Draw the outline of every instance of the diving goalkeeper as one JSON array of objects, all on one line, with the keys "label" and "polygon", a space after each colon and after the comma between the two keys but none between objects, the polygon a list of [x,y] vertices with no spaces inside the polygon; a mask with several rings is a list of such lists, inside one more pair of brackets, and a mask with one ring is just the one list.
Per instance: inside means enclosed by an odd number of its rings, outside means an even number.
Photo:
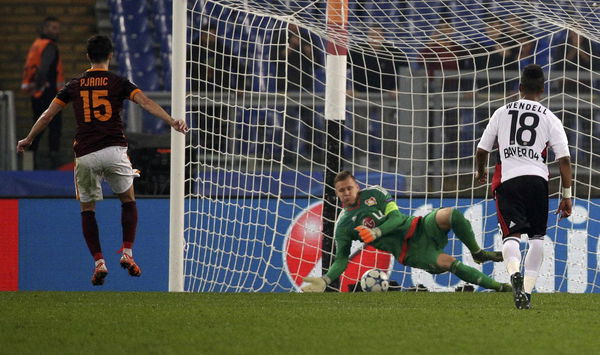
[{"label": "diving goalkeeper", "polygon": [[367,188],[361,191],[353,175],[347,171],[342,171],[335,177],[334,184],[337,196],[342,202],[344,208],[336,223],[335,236],[337,251],[335,260],[327,274],[321,277],[305,277],[304,281],[308,284],[301,288],[305,292],[323,292],[327,285],[339,277],[347,268],[352,240],[360,240],[380,250],[391,253],[402,264],[421,269],[433,274],[443,273],[449,271],[464,281],[501,292],[510,292],[513,288],[508,284],[500,283],[476,269],[466,265],[442,251],[448,242],[448,232],[451,228],[457,237],[470,251],[475,262],[480,263],[487,261],[503,261],[502,252],[490,252],[482,250],[477,243],[469,221],[458,210],[451,208],[436,209],[423,217],[408,216],[400,212],[397,205],[388,192],[378,186]]}]

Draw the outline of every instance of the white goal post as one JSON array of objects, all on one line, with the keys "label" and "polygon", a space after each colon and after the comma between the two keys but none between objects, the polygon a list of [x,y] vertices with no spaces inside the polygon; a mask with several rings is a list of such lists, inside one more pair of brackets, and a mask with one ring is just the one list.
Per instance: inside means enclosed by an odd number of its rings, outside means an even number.
[{"label": "white goal post", "polygon": [[[172,132],[169,291],[194,292],[294,292],[300,290],[302,277],[325,273],[335,256],[332,240],[333,224],[340,210],[332,189],[332,176],[342,168],[353,172],[362,186],[381,185],[395,197],[403,213],[421,215],[441,206],[459,208],[470,221],[480,244],[489,251],[501,247],[494,202],[488,189],[474,184],[474,150],[493,110],[517,98],[518,75],[528,62],[542,65],[547,79],[543,103],[562,120],[568,136],[574,170],[574,209],[572,218],[559,222],[552,213],[549,217],[544,262],[536,287],[538,292],[600,292],[600,170],[600,110],[598,98],[600,83],[600,9],[595,2],[566,0],[530,1],[483,0],[421,1],[370,0],[276,0],[173,0],[172,116],[185,117],[191,129],[187,137]],[[451,291],[463,284],[450,274],[433,275],[403,266],[389,256],[358,243],[353,246],[350,266],[332,289],[350,292],[364,270],[376,267],[388,271],[393,289],[406,290],[421,284],[433,291]],[[508,280],[502,263],[477,265],[453,234],[445,251],[501,281]],[[549,155],[551,210],[557,208],[560,175]]]},{"label": "white goal post", "polygon": [[[170,207],[169,220],[170,224],[169,263],[169,282],[168,289],[172,292],[180,292],[184,290],[183,275],[184,245],[184,186],[185,176],[184,172],[185,160],[185,137],[172,129],[171,136],[170,188]],[[172,83],[171,113],[173,117],[182,118],[186,116],[186,88],[183,84],[186,80],[186,50],[187,0],[173,0]]]}]

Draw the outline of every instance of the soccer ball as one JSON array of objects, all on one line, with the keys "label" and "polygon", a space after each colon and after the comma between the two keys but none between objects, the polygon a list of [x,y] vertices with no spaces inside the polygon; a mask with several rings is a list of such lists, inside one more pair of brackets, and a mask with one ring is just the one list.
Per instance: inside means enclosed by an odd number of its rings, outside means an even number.
[{"label": "soccer ball", "polygon": [[387,291],[389,287],[388,274],[380,269],[372,269],[365,272],[362,276],[360,282],[361,287],[362,291],[367,292],[383,292]]}]

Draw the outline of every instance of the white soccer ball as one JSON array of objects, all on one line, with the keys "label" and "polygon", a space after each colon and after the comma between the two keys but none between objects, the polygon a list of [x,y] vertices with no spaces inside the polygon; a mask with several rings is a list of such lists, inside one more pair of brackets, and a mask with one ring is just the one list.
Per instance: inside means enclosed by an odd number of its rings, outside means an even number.
[{"label": "white soccer ball", "polygon": [[389,286],[389,281],[388,274],[382,270],[378,269],[372,269],[365,272],[362,276],[360,282],[361,288],[363,292],[384,292],[388,290]]}]

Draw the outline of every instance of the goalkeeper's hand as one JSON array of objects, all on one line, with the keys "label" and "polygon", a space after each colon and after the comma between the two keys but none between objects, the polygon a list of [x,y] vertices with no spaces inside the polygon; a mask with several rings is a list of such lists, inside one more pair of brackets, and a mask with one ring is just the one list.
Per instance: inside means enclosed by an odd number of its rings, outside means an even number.
[{"label": "goalkeeper's hand", "polygon": [[357,230],[359,235],[363,242],[367,243],[371,243],[372,242],[376,239],[380,237],[381,237],[382,233],[380,229],[378,228],[369,228],[362,226],[358,226],[353,229]]},{"label": "goalkeeper's hand", "polygon": [[322,277],[304,277],[303,281],[309,284],[303,287],[302,286],[302,291],[305,292],[309,293],[324,292],[326,288],[327,284],[326,280]]}]

